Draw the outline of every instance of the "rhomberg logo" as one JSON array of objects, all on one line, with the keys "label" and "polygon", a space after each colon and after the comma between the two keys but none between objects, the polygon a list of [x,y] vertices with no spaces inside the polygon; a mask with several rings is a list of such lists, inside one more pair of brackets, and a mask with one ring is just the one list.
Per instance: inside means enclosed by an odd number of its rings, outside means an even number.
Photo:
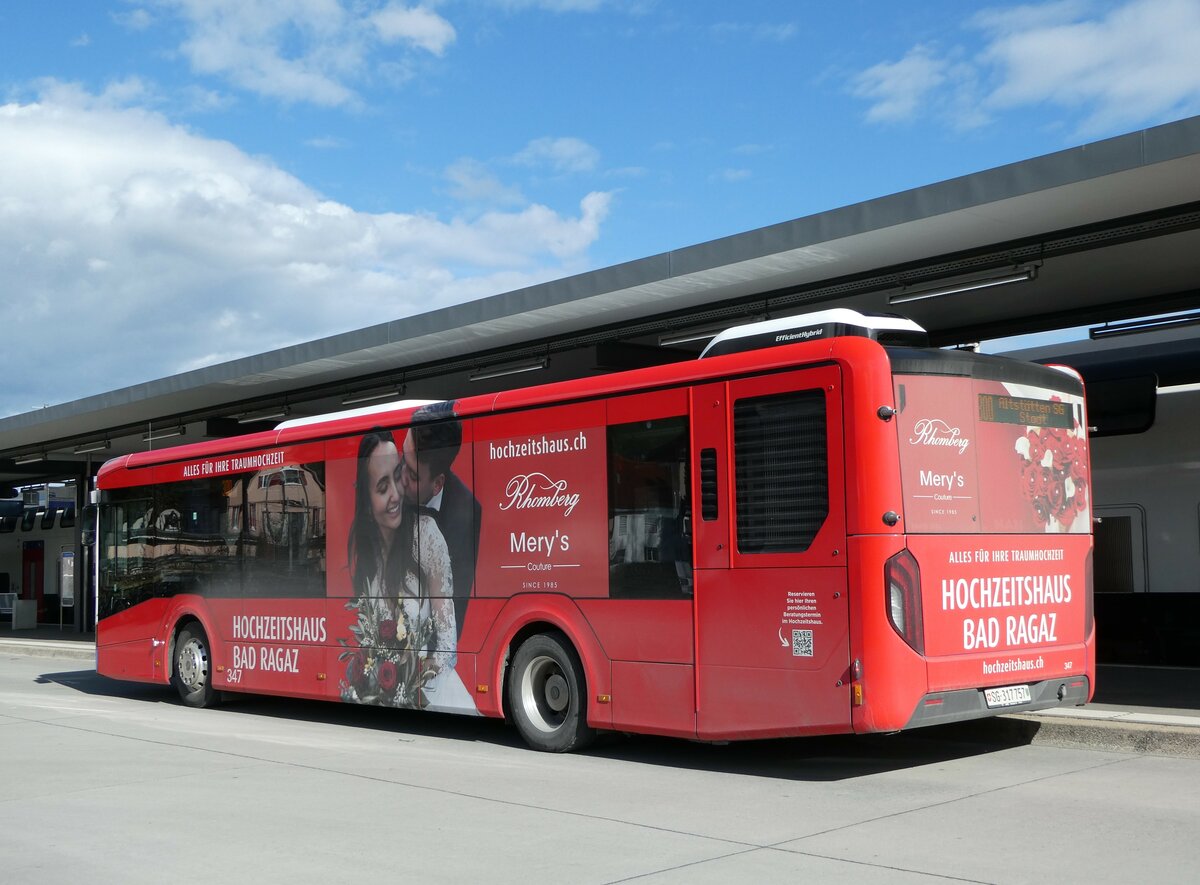
[{"label": "rhomberg logo", "polygon": [[957,449],[958,454],[963,454],[970,443],[969,439],[961,435],[961,430],[957,427],[952,427],[942,420],[925,418],[917,421],[914,427],[914,434],[908,444],[949,448]]},{"label": "rhomberg logo", "polygon": [[500,510],[549,509],[563,508],[563,516],[570,516],[580,500],[580,494],[568,492],[568,483],[564,480],[552,480],[542,472],[513,476],[507,484],[505,494],[508,500],[499,505]]}]

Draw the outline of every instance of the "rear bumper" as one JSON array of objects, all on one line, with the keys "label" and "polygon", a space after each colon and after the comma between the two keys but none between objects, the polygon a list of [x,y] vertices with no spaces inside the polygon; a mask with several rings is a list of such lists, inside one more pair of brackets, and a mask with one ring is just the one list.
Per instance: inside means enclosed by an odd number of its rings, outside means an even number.
[{"label": "rear bumper", "polygon": [[992,708],[987,707],[983,688],[935,692],[925,696],[918,702],[904,730],[908,729],[968,720],[1003,714],[1037,711],[1054,707],[1079,706],[1085,704],[1090,694],[1090,679],[1085,676],[1073,676],[1069,678],[1057,678],[1029,684],[1031,699],[1028,703]]}]

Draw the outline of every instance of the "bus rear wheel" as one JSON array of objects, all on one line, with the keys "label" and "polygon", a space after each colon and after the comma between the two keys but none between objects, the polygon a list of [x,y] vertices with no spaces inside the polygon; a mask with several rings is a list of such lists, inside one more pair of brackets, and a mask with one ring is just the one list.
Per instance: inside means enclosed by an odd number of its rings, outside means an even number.
[{"label": "bus rear wheel", "polygon": [[179,632],[176,642],[171,682],[175,687],[184,703],[189,706],[202,708],[215,705],[217,695],[212,684],[212,661],[210,647],[204,630],[197,624],[193,622]]},{"label": "bus rear wheel", "polygon": [[595,730],[587,724],[585,685],[582,666],[578,656],[566,637],[558,633],[536,634],[523,642],[514,656],[508,686],[509,707],[518,730],[525,741],[534,749],[549,752],[566,752],[583,748],[595,738]]}]

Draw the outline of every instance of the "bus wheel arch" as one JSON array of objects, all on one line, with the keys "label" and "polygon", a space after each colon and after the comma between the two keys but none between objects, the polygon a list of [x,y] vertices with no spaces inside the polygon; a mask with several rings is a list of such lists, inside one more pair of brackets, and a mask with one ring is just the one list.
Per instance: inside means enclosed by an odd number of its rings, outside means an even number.
[{"label": "bus wheel arch", "polygon": [[201,708],[214,706],[219,701],[219,694],[214,687],[215,666],[213,658],[213,649],[206,630],[198,618],[188,616],[178,622],[173,633],[170,649],[170,682],[176,689],[185,705]]},{"label": "bus wheel arch", "polygon": [[565,752],[582,749],[594,739],[596,730],[588,724],[588,681],[583,661],[571,639],[562,631],[550,624],[537,623],[525,626],[510,642],[504,685],[505,714],[516,726],[523,739],[534,749],[549,752]]}]

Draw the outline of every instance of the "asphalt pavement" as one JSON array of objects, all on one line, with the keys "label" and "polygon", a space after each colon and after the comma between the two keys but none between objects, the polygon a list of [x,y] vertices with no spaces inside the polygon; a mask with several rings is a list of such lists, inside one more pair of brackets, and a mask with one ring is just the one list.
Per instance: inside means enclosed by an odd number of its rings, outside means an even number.
[{"label": "asphalt pavement", "polygon": [[[1081,707],[1056,708],[1035,713],[1015,713],[982,720],[932,727],[947,739],[1015,742],[1113,751],[1200,758],[1200,669],[1114,665],[1099,665],[1095,701]],[[95,658],[94,634],[43,626],[30,630],[8,631],[0,624],[0,653],[93,662]]]}]

